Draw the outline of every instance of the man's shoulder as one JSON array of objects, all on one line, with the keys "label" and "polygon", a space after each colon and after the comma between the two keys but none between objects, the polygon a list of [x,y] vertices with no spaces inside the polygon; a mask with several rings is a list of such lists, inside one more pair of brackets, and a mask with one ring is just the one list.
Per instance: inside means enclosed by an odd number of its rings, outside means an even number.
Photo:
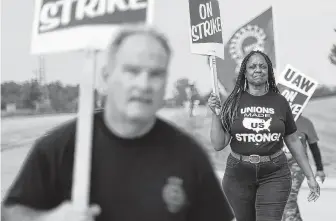
[{"label": "man's shoulder", "polygon": [[188,132],[184,129],[178,126],[171,122],[166,121],[161,118],[158,119],[163,128],[166,133],[164,135],[169,143],[173,145],[182,151],[183,150],[191,152],[204,154],[204,149],[200,141],[198,140],[194,137]]},{"label": "man's shoulder", "polygon": [[312,121],[308,118],[305,116],[301,115],[298,119],[298,122],[305,124],[312,124]]},{"label": "man's shoulder", "polygon": [[302,130],[307,131],[314,129],[314,127],[313,123],[310,119],[306,117],[301,115],[297,120],[296,123],[298,127]]},{"label": "man's shoulder", "polygon": [[159,123],[161,128],[162,129],[171,136],[173,136],[177,139],[181,141],[185,141],[193,143],[195,140],[190,133],[189,133],[184,129],[183,128],[178,126],[174,123],[163,119],[162,118],[158,118]]},{"label": "man's shoulder", "polygon": [[70,139],[74,138],[76,129],[76,119],[72,119],[56,126],[49,130],[36,140],[35,144],[35,148],[36,148],[43,151],[48,150],[55,148],[61,148],[65,146]]},{"label": "man's shoulder", "polygon": [[[76,130],[78,117],[76,117],[72,119],[62,123],[56,126],[49,130],[36,140],[36,144],[37,144],[43,148],[48,148],[48,146],[61,146],[66,145],[66,144],[69,140],[73,141],[76,135]],[[95,121],[101,116],[102,112],[101,110],[95,110],[94,112],[94,116],[93,120]],[[93,123],[94,127],[97,126],[95,125],[97,124]],[[47,144],[51,144],[52,145],[47,145]]]}]

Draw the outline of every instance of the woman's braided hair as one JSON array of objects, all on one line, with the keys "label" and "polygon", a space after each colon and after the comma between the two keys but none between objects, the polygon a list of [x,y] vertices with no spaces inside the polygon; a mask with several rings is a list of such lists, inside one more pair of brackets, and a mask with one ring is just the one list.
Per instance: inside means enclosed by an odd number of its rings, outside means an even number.
[{"label": "woman's braided hair", "polygon": [[225,101],[221,108],[220,115],[222,123],[224,128],[227,132],[231,131],[231,127],[233,122],[237,115],[240,99],[244,91],[248,86],[245,75],[247,62],[251,56],[255,54],[259,54],[263,56],[267,64],[268,68],[268,83],[266,86],[268,87],[268,91],[272,91],[276,93],[280,93],[276,85],[275,78],[273,70],[272,63],[268,56],[264,53],[260,51],[251,51],[243,60],[241,64],[240,70],[238,75],[234,89]]}]

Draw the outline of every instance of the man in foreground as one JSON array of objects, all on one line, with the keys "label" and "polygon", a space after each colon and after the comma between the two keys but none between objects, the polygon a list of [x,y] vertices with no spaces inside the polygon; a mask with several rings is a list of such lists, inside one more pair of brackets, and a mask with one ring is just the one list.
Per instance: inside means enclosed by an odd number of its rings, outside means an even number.
[{"label": "man in foreground", "polygon": [[62,125],[45,135],[36,142],[4,201],[2,211],[2,221],[15,221],[69,221],[116,221],[185,220],[196,221],[201,220],[228,221],[233,219],[233,215],[220,186],[209,160],[199,144],[193,139],[155,116],[163,104],[169,63],[171,55],[171,50],[165,38],[154,30],[142,28],[122,29],[109,47],[106,68],[103,77],[106,87],[105,109],[94,114],[94,123],[90,201],[90,207],[83,211],[76,210],[70,201],[71,192],[76,128],[75,120]]}]

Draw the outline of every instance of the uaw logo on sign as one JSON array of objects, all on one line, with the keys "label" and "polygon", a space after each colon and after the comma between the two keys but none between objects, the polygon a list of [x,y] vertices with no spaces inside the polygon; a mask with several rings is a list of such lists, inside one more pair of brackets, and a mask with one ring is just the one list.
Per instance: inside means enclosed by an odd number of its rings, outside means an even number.
[{"label": "uaw logo on sign", "polygon": [[[32,44],[32,49],[33,53],[37,53],[56,52],[83,49],[91,42],[98,44],[100,42],[108,42],[113,32],[119,25],[123,24],[146,23],[151,16],[150,4],[154,0],[35,0],[35,9]],[[103,45],[101,49],[105,49]]]},{"label": "uaw logo on sign", "polygon": [[224,45],[222,35],[222,23],[219,6],[218,0],[189,0],[190,26],[190,34],[191,52],[196,54],[209,55],[213,55],[224,59]]},{"label": "uaw logo on sign", "polygon": [[297,120],[303,111],[303,110],[309,101],[311,97],[314,93],[318,85],[317,81],[306,75],[289,65],[287,65],[285,69],[279,77],[277,86],[280,92],[287,100],[291,109],[294,119]]},{"label": "uaw logo on sign", "polygon": [[266,34],[265,34],[264,30],[256,25],[248,25],[238,30],[235,34],[229,43],[229,51],[231,58],[235,61],[237,65],[235,71],[237,73],[239,72],[241,63],[244,57],[253,50],[257,50],[264,51],[265,47]]}]

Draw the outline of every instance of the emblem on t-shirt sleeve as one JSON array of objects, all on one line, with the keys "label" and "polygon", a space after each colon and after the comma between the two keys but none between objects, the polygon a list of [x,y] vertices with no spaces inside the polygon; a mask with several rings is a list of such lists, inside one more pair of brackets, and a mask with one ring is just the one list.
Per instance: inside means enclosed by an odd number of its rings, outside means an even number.
[{"label": "emblem on t-shirt sleeve", "polygon": [[180,211],[184,206],[186,204],[187,198],[186,200],[186,195],[183,188],[183,180],[177,177],[168,177],[167,182],[163,188],[163,200],[167,207],[168,211],[172,213],[176,213]]}]

